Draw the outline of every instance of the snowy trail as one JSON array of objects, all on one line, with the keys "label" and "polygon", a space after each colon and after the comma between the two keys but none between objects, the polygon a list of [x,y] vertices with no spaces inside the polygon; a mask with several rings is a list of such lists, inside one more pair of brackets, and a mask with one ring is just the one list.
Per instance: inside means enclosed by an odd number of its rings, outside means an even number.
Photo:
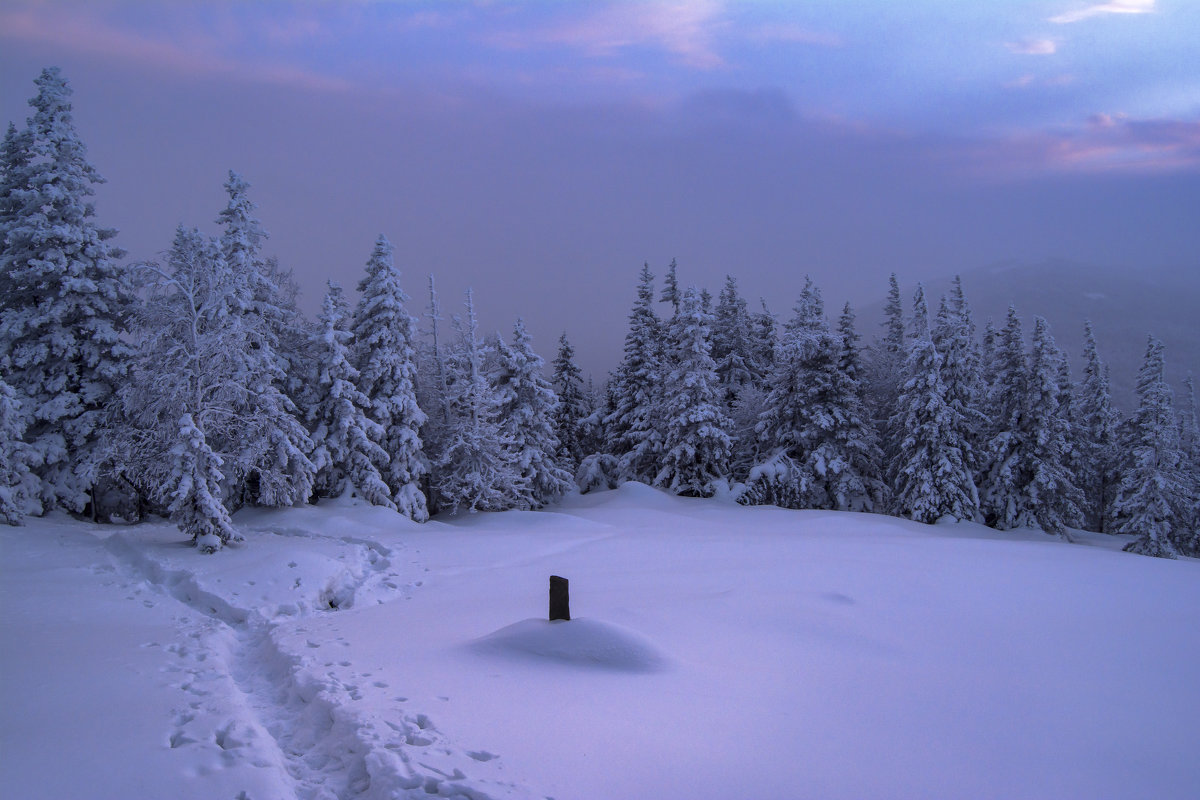
[{"label": "snowy trail", "polygon": [[[315,615],[351,613],[357,603],[379,604],[407,597],[421,581],[404,583],[392,566],[394,548],[361,536],[323,535],[297,529],[267,527],[250,533],[259,547],[271,537],[324,541],[339,551],[316,585],[305,586],[299,577],[292,588],[307,588],[302,600],[247,608],[209,586],[189,568],[151,557],[122,532],[108,537],[103,545],[129,581],[141,581],[195,613],[181,627],[182,640],[168,649],[180,662],[173,668],[182,675],[178,687],[188,698],[174,714],[168,739],[172,748],[206,747],[223,766],[248,766],[274,774],[276,786],[297,800],[337,800],[441,796],[486,800],[495,796],[522,796],[513,787],[499,784],[485,790],[458,765],[477,766],[486,759],[446,747],[428,714],[404,711],[394,703],[390,713],[373,702],[367,710],[358,681],[339,678],[338,667],[351,667],[350,661],[328,662],[291,650],[286,643]],[[311,652],[337,643],[305,641]],[[258,795],[245,791],[247,800],[257,800]]]}]

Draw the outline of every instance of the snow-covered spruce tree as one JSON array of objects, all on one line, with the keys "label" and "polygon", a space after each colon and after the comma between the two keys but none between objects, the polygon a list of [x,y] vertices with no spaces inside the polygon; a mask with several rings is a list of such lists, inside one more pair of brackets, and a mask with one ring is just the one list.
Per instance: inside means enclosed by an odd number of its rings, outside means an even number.
[{"label": "snow-covered spruce tree", "polygon": [[841,370],[842,342],[828,329],[819,292],[809,280],[796,306],[794,318],[786,325],[768,383],[770,388],[757,428],[763,460],[750,471],[742,503],[772,503],[787,507],[869,511],[879,508],[885,490],[880,477],[880,453],[856,383]]},{"label": "snow-covered spruce tree", "polygon": [[1030,479],[1029,437],[1030,429],[1028,404],[1030,379],[1020,320],[1014,308],[1010,306],[1005,327],[998,333],[990,373],[994,376],[987,405],[991,425],[985,451],[982,455],[979,484],[981,509],[988,525],[1001,530],[1038,526],[1035,508],[1031,507],[1029,494],[1024,490]]},{"label": "snow-covered spruce tree", "polygon": [[380,443],[382,459],[375,465],[388,487],[392,502],[402,514],[418,522],[427,521],[429,514],[421,483],[429,468],[419,432],[428,419],[417,401],[417,370],[414,337],[415,322],[403,306],[408,299],[400,285],[400,275],[394,264],[394,247],[381,233],[366,266],[366,274],[358,285],[360,296],[352,322],[354,349],[353,361],[359,372],[359,387],[369,402],[368,417],[381,427]]},{"label": "snow-covered spruce tree", "polygon": [[760,384],[764,376],[763,365],[757,361],[753,339],[753,324],[745,301],[738,292],[736,281],[732,276],[727,275],[715,309],[712,327],[712,358],[716,366],[718,383],[721,388],[726,412],[731,409],[741,391],[747,386]]},{"label": "snow-covered spruce tree", "polygon": [[919,285],[914,302],[913,332],[905,365],[905,378],[892,428],[900,437],[896,459],[892,466],[893,504],[900,515],[923,523],[933,523],[943,519],[974,520],[979,509],[978,493],[963,448],[964,421],[947,399],[946,388],[942,380],[943,360],[932,340],[928,325],[928,312],[923,290]]},{"label": "snow-covered spruce tree", "polygon": [[261,243],[268,236],[252,213],[256,206],[248,197],[249,184],[232,170],[224,186],[230,200],[216,220],[223,229],[219,242],[226,269],[223,274],[221,322],[229,329],[230,340],[241,346],[239,379],[245,385],[244,406],[234,409],[247,421],[240,435],[240,452],[225,462],[231,466],[236,484],[235,499],[264,506],[281,507],[308,500],[312,492],[314,467],[308,456],[313,446],[299,418],[302,414],[285,391],[287,360],[279,354],[280,332],[291,319],[277,285],[273,282],[269,265],[260,255]]},{"label": "snow-covered spruce tree", "polygon": [[189,535],[192,543],[204,553],[214,553],[232,541],[239,541],[243,538],[233,525],[228,512],[221,500],[222,472],[222,460],[209,446],[204,433],[189,414],[185,413],[178,421],[179,429],[176,442],[171,451],[171,474],[170,489],[172,494],[169,512],[172,521],[185,533]]},{"label": "snow-covered spruce tree", "polygon": [[662,445],[659,414],[663,379],[662,368],[662,326],[653,309],[653,275],[645,264],[640,274],[637,298],[629,316],[629,327],[625,338],[624,358],[616,373],[613,383],[616,405],[604,422],[609,438],[605,450],[618,458],[620,479],[650,483],[657,474]]},{"label": "snow-covered spruce tree", "polygon": [[1081,498],[1068,465],[1071,436],[1069,420],[1063,416],[1060,380],[1060,366],[1066,359],[1056,346],[1044,319],[1036,316],[1030,358],[1027,410],[1028,480],[1020,489],[1025,496],[1039,527],[1046,532],[1066,537],[1066,527],[1077,527],[1081,521],[1079,506]]},{"label": "snow-covered spruce tree", "polygon": [[390,489],[381,477],[377,464],[385,463],[387,456],[377,442],[383,437],[383,426],[369,417],[370,400],[358,388],[359,373],[351,363],[351,334],[348,328],[349,309],[340,286],[331,281],[328,286],[313,343],[318,370],[316,383],[318,401],[311,414],[310,427],[314,447],[311,459],[315,467],[314,494],[319,497],[340,497],[347,489],[372,504],[395,509]]},{"label": "snow-covered spruce tree", "polygon": [[13,388],[0,376],[0,521],[10,525],[20,525],[23,516],[41,512],[41,505],[38,499],[40,484],[32,469],[36,465],[34,451],[24,441],[26,423],[19,400]]},{"label": "snow-covered spruce tree", "polygon": [[558,405],[554,413],[553,422],[554,433],[559,442],[556,459],[566,469],[574,473],[583,459],[591,451],[585,450],[585,434],[582,429],[583,421],[591,412],[590,405],[587,401],[581,371],[574,361],[574,351],[564,331],[560,336],[558,350],[553,365],[552,385],[558,397]]},{"label": "snow-covered spruce tree", "polygon": [[498,399],[483,370],[485,355],[478,333],[472,295],[468,290],[466,302],[466,319],[454,318],[457,339],[446,360],[449,423],[444,435],[444,446],[433,472],[440,507],[448,509],[450,513],[503,510],[528,507],[529,488],[514,464],[514,444],[502,430],[498,416]]},{"label": "snow-covered spruce tree", "polygon": [[859,344],[861,337],[857,332],[855,324],[856,316],[849,302],[846,302],[838,321],[837,332],[841,340],[841,349],[838,363],[839,369],[843,374],[861,388],[864,378],[861,348]]},{"label": "snow-covered spruce tree", "polygon": [[696,497],[708,497],[713,495],[719,482],[726,480],[732,443],[727,432],[730,423],[723,413],[717,383],[716,366],[710,354],[710,329],[712,317],[704,312],[698,290],[691,286],[682,296],[679,307],[668,328],[667,338],[672,354],[672,369],[666,379],[664,404],[665,430],[662,465],[653,483],[675,494]]},{"label": "snow-covered spruce tree", "polygon": [[522,320],[518,319],[514,327],[512,345],[500,349],[496,372],[492,381],[496,393],[501,431],[512,444],[514,462],[511,466],[519,473],[520,485],[528,492],[522,506],[537,509],[560,499],[573,485],[572,473],[560,467],[555,458],[561,444],[554,431],[554,418],[560,402],[552,385],[542,375],[543,359],[533,351],[531,340]]},{"label": "snow-covered spruce tree", "polygon": [[1116,432],[1120,416],[1112,406],[1107,367],[1100,360],[1091,322],[1085,324],[1084,377],[1075,395],[1073,415],[1077,423],[1074,437],[1077,453],[1076,482],[1083,494],[1082,508],[1085,528],[1099,532],[1112,532],[1110,508],[1116,485]]},{"label": "snow-covered spruce tree", "polygon": [[941,379],[945,392],[945,399],[952,412],[950,419],[955,427],[950,436],[961,441],[959,447],[964,462],[973,476],[979,470],[980,454],[986,440],[987,420],[979,410],[981,390],[979,379],[979,358],[974,339],[974,325],[959,283],[957,279],[950,301],[943,297],[936,320],[930,332],[930,338],[941,359]]},{"label": "snow-covered spruce tree", "polygon": [[1164,379],[1163,344],[1152,336],[1148,340],[1146,356],[1138,375],[1136,387],[1138,406],[1130,420],[1130,455],[1116,491],[1113,508],[1117,522],[1116,533],[1135,535],[1137,539],[1125,547],[1126,551],[1157,557],[1174,558],[1178,555],[1177,538],[1182,538],[1189,533],[1181,529],[1181,508],[1185,490],[1180,480],[1180,452],[1171,391]]},{"label": "snow-covered spruce tree", "polygon": [[37,80],[38,94],[29,101],[35,111],[20,134],[11,125],[4,144],[3,183],[0,194],[0,366],[25,403],[29,423],[25,438],[35,448],[45,507],[58,504],[79,512],[88,505],[100,471],[99,428],[114,390],[125,380],[130,352],[125,334],[132,301],[125,275],[116,262],[121,253],[108,242],[116,232],[96,226],[92,187],[103,180],[87,158],[72,121],[69,87],[57,68],[45,68]]},{"label": "snow-covered spruce tree", "polygon": [[895,417],[897,399],[903,386],[905,362],[908,350],[905,339],[905,324],[901,294],[897,275],[893,272],[889,278],[889,291],[884,310],[883,335],[875,339],[864,355],[863,364],[865,376],[866,401],[887,461],[892,464],[896,458],[901,435],[890,428],[891,420]]},{"label": "snow-covered spruce tree", "polygon": [[[1195,557],[1200,557],[1200,421],[1193,378],[1190,374],[1185,381],[1187,394],[1180,418],[1180,440],[1182,483],[1185,491],[1183,513],[1185,517],[1185,527],[1191,534],[1177,535],[1176,540],[1180,552]],[[1190,496],[1190,505],[1185,499]]]},{"label": "snow-covered spruce tree", "polygon": [[671,303],[672,315],[678,312],[681,301],[681,294],[678,286],[677,275],[677,261],[673,258],[668,267],[664,280],[664,284],[662,292],[659,298],[659,302],[667,303]]}]

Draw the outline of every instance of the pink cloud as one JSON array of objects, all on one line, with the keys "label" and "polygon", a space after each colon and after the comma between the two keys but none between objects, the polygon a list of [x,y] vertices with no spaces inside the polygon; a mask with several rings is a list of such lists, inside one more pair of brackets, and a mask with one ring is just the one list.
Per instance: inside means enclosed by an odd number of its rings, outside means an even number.
[{"label": "pink cloud", "polygon": [[1068,24],[1099,16],[1114,14],[1139,14],[1150,13],[1155,10],[1155,0],[1110,0],[1110,2],[1098,3],[1050,17],[1048,21],[1059,24]]},{"label": "pink cloud", "polygon": [[715,49],[716,33],[727,24],[722,17],[723,5],[715,0],[691,0],[687,2],[621,2],[605,5],[581,18],[532,30],[501,32],[487,38],[494,45],[517,49],[548,45],[575,47],[590,57],[610,57],[629,47],[656,47],[669,53],[686,65],[700,69],[712,69],[725,66],[725,62]]},{"label": "pink cloud", "polygon": [[[353,88],[347,81],[315,73],[293,64],[278,62],[250,62],[234,58],[220,51],[225,38],[193,31],[185,36],[169,39],[118,27],[96,16],[89,16],[83,6],[73,7],[68,14],[51,7],[36,5],[19,10],[0,10],[0,38],[55,46],[75,52],[101,55],[149,65],[187,75],[219,75],[316,90],[342,92]],[[279,35],[296,36],[302,33],[298,27],[289,33],[282,30],[266,31],[268,37]]]},{"label": "pink cloud", "polygon": [[1057,40],[1050,38],[1041,38],[1039,39],[1027,39],[1011,42],[1006,42],[1005,46],[1010,52],[1027,55],[1050,55],[1057,52]]},{"label": "pink cloud", "polygon": [[1019,133],[970,149],[970,159],[976,170],[997,177],[1020,177],[1043,173],[1158,173],[1183,170],[1200,170],[1200,120],[1132,119],[1121,113],[1114,114],[1096,113],[1080,124],[1049,131]]}]

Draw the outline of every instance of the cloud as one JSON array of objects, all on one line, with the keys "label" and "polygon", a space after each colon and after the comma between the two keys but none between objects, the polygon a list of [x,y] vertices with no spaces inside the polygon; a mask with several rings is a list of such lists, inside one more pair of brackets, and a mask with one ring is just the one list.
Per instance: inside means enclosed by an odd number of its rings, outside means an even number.
[{"label": "cloud", "polygon": [[1090,5],[1073,11],[1063,13],[1049,18],[1050,23],[1067,24],[1084,20],[1092,17],[1110,14],[1141,14],[1154,12],[1156,0],[1112,0],[1108,2]]},{"label": "cloud", "polygon": [[971,150],[967,157],[973,166],[991,175],[1010,178],[1049,173],[1100,174],[1105,173],[1156,174],[1171,172],[1200,172],[1200,120],[1156,119],[1134,119],[1123,113],[1094,113],[1078,124],[1047,131],[1025,132],[994,140]]},{"label": "cloud", "polygon": [[605,5],[581,18],[538,28],[501,32],[487,37],[492,44],[515,49],[525,49],[536,46],[557,45],[577,48],[591,58],[611,57],[630,47],[656,47],[669,53],[685,65],[700,69],[712,69],[725,66],[725,62],[715,49],[716,32],[727,24],[723,19],[724,6],[715,0],[692,0],[688,2],[619,2]]},{"label": "cloud", "polygon": [[[314,90],[341,92],[353,88],[349,82],[331,76],[319,74],[287,62],[247,61],[233,58],[222,51],[222,38],[194,29],[185,35],[169,38],[114,25],[99,17],[88,15],[83,7],[72,7],[69,13],[62,13],[49,6],[34,5],[21,10],[0,11],[0,38],[58,47],[72,52],[105,56],[140,63],[186,75],[217,75]],[[270,27],[263,31],[264,37],[277,42],[283,39],[295,40],[313,35],[311,27],[300,25],[292,28]]]},{"label": "cloud", "polygon": [[1057,52],[1057,40],[1050,38],[1041,38],[1039,39],[1027,39],[1011,42],[1006,42],[1004,45],[1010,52],[1027,55],[1049,55]]},{"label": "cloud", "polygon": [[1064,87],[1073,84],[1076,79],[1073,74],[1067,73],[1041,78],[1033,74],[1027,73],[1013,80],[1003,83],[1002,86],[1007,89],[1050,88]]}]

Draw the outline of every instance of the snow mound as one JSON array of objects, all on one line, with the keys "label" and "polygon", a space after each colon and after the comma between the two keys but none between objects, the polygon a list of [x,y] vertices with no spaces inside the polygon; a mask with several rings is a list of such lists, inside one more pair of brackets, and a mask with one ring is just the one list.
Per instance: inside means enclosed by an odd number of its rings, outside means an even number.
[{"label": "snow mound", "polygon": [[669,661],[646,637],[622,627],[590,619],[574,619],[570,621],[551,621],[533,618],[510,625],[474,641],[470,646],[477,652],[489,655],[497,655],[619,672],[641,673],[661,671],[667,667]]}]

